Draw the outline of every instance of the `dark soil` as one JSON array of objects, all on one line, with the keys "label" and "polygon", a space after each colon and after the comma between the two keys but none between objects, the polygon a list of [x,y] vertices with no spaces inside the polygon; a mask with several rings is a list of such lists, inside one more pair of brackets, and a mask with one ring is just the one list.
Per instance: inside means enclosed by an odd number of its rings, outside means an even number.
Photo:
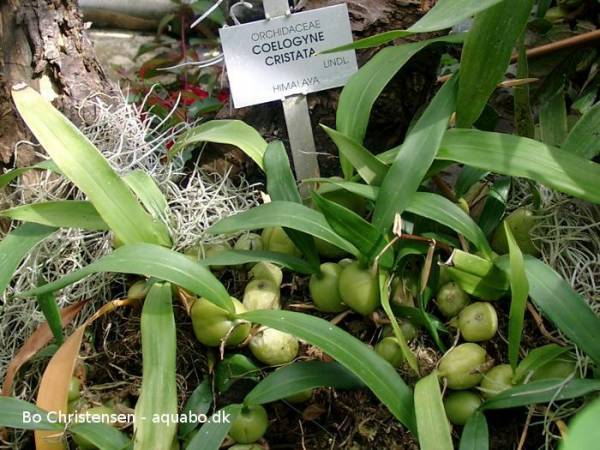
[{"label": "dark soil", "polygon": [[[318,389],[309,402],[297,406],[282,401],[267,406],[272,423],[264,439],[271,449],[309,450],[328,449],[407,449],[418,449],[416,442],[410,434],[368,390],[348,391],[337,391],[330,389]],[[121,309],[99,321],[90,335],[82,353],[86,355],[88,398],[94,401],[105,401],[116,397],[120,404],[133,405],[139,392],[142,371],[139,326],[141,307]],[[180,406],[206,374],[212,374],[214,366],[210,361],[218,360],[218,352],[206,349],[195,340],[190,320],[179,304],[176,308],[176,320],[178,324],[178,379]],[[490,429],[491,449],[500,450],[515,448],[521,436],[527,413],[525,409],[486,412]],[[369,319],[364,319],[356,315],[350,315],[339,325],[366,342],[373,343],[379,337],[380,329]],[[295,277],[284,281],[281,298],[289,304],[308,303],[306,279]],[[242,381],[235,384],[227,393],[218,395],[216,401],[217,409],[231,402],[239,402],[252,386],[252,382]],[[523,348],[531,348],[548,343],[528,315],[523,340]],[[506,343],[498,336],[486,345],[489,354],[498,363],[505,362]],[[538,449],[543,443],[542,426],[531,426],[528,431],[523,449]],[[419,356],[426,355],[422,366],[425,373],[433,369],[439,353],[421,350]],[[495,304],[499,309],[499,330],[506,331],[508,303],[501,301]],[[240,297],[243,280],[234,281],[230,274],[224,273],[222,277],[232,292]],[[328,356],[311,346],[303,346],[301,357],[328,359]],[[434,345],[425,335],[418,339],[421,349],[433,349]],[[416,381],[407,369],[401,369],[402,376],[411,385]],[[454,427],[453,434],[457,443],[460,438],[461,427]],[[242,348],[241,353],[250,354]]]}]

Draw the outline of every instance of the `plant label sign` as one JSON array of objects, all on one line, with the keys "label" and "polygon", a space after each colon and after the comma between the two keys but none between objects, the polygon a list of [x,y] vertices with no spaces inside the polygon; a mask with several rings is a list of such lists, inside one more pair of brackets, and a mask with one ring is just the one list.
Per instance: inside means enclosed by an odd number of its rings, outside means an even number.
[{"label": "plant label sign", "polygon": [[332,48],[351,43],[352,37],[347,4],[332,6],[219,29],[234,106],[239,108],[285,98],[294,95],[320,91],[345,85],[350,76],[358,69],[354,50],[321,55],[316,53]]}]

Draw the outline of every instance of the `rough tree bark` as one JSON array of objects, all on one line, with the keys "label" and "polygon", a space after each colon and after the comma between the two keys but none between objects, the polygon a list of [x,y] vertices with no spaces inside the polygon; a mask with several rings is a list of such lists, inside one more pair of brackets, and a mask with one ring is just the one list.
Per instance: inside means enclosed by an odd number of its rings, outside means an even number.
[{"label": "rough tree bark", "polygon": [[31,149],[20,147],[17,157],[17,161],[13,161],[15,143],[31,137],[18,117],[10,100],[10,88],[16,83],[25,82],[53,99],[55,105],[76,123],[91,120],[94,114],[92,110],[79,110],[80,102],[90,94],[106,92],[109,88],[106,77],[95,57],[92,44],[87,38],[84,24],[75,0],[3,0],[0,5],[0,48],[2,52],[0,62],[0,164],[7,165],[15,163],[19,166],[30,164],[34,155]]},{"label": "rough tree bark", "polygon": [[[427,49],[416,56],[405,66],[389,84],[374,107],[366,139],[366,147],[377,152],[387,149],[401,141],[414,115],[430,96],[434,88],[436,77],[436,70],[439,60],[439,50]],[[430,0],[307,0],[299,2],[305,9],[313,9],[347,2],[350,14],[354,38],[358,39],[386,31],[407,28],[421,17],[435,3]],[[322,174],[328,176],[340,171],[336,148],[317,124],[321,123],[335,128],[335,111],[341,89],[336,89],[316,94],[310,94],[308,99],[316,142]],[[264,137],[287,140],[286,128],[281,106],[278,101],[265,104],[236,110],[226,107],[219,113],[218,118],[237,118],[245,121],[259,130]],[[216,145],[212,151],[205,152],[205,160],[208,165],[223,157],[223,152],[230,162],[238,166],[243,159],[237,150]],[[358,52],[359,65],[365,64],[378,49],[369,49]],[[258,20],[260,12],[255,11],[249,20]],[[425,39],[422,35],[411,40]]]}]

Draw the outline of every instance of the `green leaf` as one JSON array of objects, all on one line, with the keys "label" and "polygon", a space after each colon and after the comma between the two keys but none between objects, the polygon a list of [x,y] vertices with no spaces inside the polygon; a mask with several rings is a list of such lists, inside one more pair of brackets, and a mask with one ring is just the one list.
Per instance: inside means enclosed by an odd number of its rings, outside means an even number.
[{"label": "green leaf", "polygon": [[419,33],[435,31],[449,28],[493,6],[503,0],[439,0],[429,12],[407,30],[415,33]]},{"label": "green leaf", "polygon": [[134,170],[123,177],[123,179],[138,198],[153,218],[166,222],[169,211],[169,207],[166,199],[164,195],[161,191],[156,182],[149,174],[141,170]]},{"label": "green leaf", "polygon": [[228,293],[223,286],[208,269],[194,262],[184,255],[157,245],[149,244],[134,244],[123,246],[83,268],[69,274],[58,280],[19,294],[21,297],[38,295],[59,290],[93,273],[108,272],[136,274],[168,281],[207,299],[230,312],[234,312],[234,308]]},{"label": "green leaf", "polygon": [[459,450],[489,450],[489,434],[487,422],[484,414],[480,411],[475,411],[469,418],[463,429],[460,442]]},{"label": "green leaf", "polygon": [[533,0],[504,0],[476,15],[472,26],[466,37],[461,58],[459,85],[457,103],[457,125],[462,128],[470,128],[480,115],[497,84],[502,80],[509,63],[513,49],[518,38],[524,29],[533,5]]},{"label": "green leaf", "polygon": [[382,306],[391,324],[394,335],[403,355],[411,368],[417,375],[420,375],[418,362],[416,356],[410,348],[402,330],[399,325],[390,304],[390,294],[388,285],[389,277],[387,272],[380,270],[378,272],[379,294]]},{"label": "green leaf", "polygon": [[577,122],[568,135],[562,147],[564,151],[580,156],[586,159],[591,159],[600,154],[600,138],[598,131],[600,128],[600,103],[598,103],[586,112]]},{"label": "green leaf", "polygon": [[326,53],[352,49],[359,49],[376,47],[391,41],[417,33],[423,33],[441,30],[452,27],[460,23],[478,13],[500,2],[502,0],[439,0],[428,13],[406,30],[395,30],[382,33],[355,41],[349,44],[329,50]]},{"label": "green leaf", "polygon": [[55,342],[58,346],[62,345],[64,338],[62,327],[62,322],[60,310],[56,301],[55,296],[51,293],[48,293],[37,296],[36,300],[52,332],[56,342]]},{"label": "green leaf", "polygon": [[[12,397],[0,396],[0,426],[18,429],[37,430],[47,430],[62,431],[65,426],[59,423],[54,423],[53,417],[49,417],[47,412],[28,402]],[[29,418],[33,418],[35,414],[39,415],[40,421],[28,420]]]},{"label": "green leaf", "polygon": [[[209,377],[206,377],[194,390],[186,402],[183,408],[182,413],[186,415],[193,414],[200,415],[208,413],[213,403],[213,395],[211,381]],[[178,427],[178,438],[183,439],[191,433],[200,424],[191,422],[189,424],[182,421]]]},{"label": "green leaf", "polygon": [[53,171],[58,173],[58,169],[55,163],[51,160],[46,160],[31,166],[21,168],[17,168],[9,171],[0,176],[0,189],[2,189],[11,183],[15,179],[25,173],[35,169],[44,169]]},{"label": "green leaf", "polygon": [[340,156],[345,158],[363,179],[366,183],[371,184],[379,185],[385,176],[387,169],[385,165],[375,156],[365,148],[356,140],[342,133],[321,124],[321,126],[337,146]]},{"label": "green leaf", "polygon": [[508,358],[514,372],[518,363],[520,344],[523,331],[524,319],[529,289],[527,278],[525,271],[524,264],[523,255],[513,235],[509,225],[505,221],[504,226],[504,231],[506,235],[509,249],[510,275],[509,277],[511,289],[511,301],[509,314],[508,335]]},{"label": "green leaf", "polygon": [[122,450],[130,445],[131,442],[127,435],[109,424],[99,423],[80,423],[69,426],[69,431],[74,434],[84,439],[97,448],[104,450]]},{"label": "green leaf", "polygon": [[454,187],[455,192],[457,197],[463,197],[469,190],[473,186],[478,182],[485,178],[489,173],[489,171],[487,171],[475,168],[469,166],[465,166],[461,171]]},{"label": "green leaf", "polygon": [[600,165],[557,148],[549,146],[531,139],[505,134],[474,130],[456,129],[447,132],[436,157],[441,160],[450,160],[506,175],[531,179],[554,189],[594,203],[600,203]]},{"label": "green leaf", "polygon": [[257,310],[240,315],[239,317],[253,322],[268,326],[293,335],[321,349],[358,377],[388,408],[396,418],[412,432],[416,432],[412,392],[395,370],[391,365],[365,344],[341,329],[320,318],[300,313],[281,310]]},{"label": "green leaf", "polygon": [[561,443],[560,450],[573,450],[592,449],[598,446],[598,442],[600,442],[600,428],[598,426],[600,415],[600,397],[576,414],[569,424],[568,432],[563,442]]},{"label": "green leaf", "polygon": [[214,414],[218,417],[220,413],[224,419],[226,415],[228,420],[222,420],[209,421],[202,426],[199,431],[185,448],[185,450],[219,450],[233,423],[241,411],[243,405],[235,404],[230,404]]},{"label": "green leaf", "polygon": [[468,214],[463,211],[460,207],[444,197],[437,194],[422,192],[416,192],[406,210],[412,213],[435,221],[450,228],[456,232],[463,235],[466,239],[473,243],[486,257],[491,258],[492,252],[491,248],[485,236],[479,227]]},{"label": "green leaf", "polygon": [[402,214],[410,203],[413,196],[421,184],[434,159],[456,105],[456,76],[442,86],[411,130],[400,147],[395,159],[382,181],[380,191],[375,206],[372,222],[375,227],[385,233],[391,228],[396,214]]},{"label": "green leaf", "polygon": [[537,381],[511,388],[496,395],[483,403],[480,409],[485,410],[505,409],[536,404],[540,404],[576,398],[586,395],[590,393],[600,391],[600,380],[584,379],[572,379],[566,382],[563,378]]},{"label": "green leaf", "polygon": [[267,191],[273,201],[286,201],[298,203],[302,203],[302,199],[298,190],[294,176],[291,169],[286,151],[281,141],[272,141],[267,147],[264,156],[264,161],[265,171],[267,178]]},{"label": "green leaf", "polygon": [[[525,260],[525,269],[529,285],[529,294],[532,301],[545,316],[568,338],[597,363],[600,363],[600,319],[581,296],[576,293],[568,283],[550,267],[537,259],[526,255]],[[496,263],[502,270],[509,271],[506,257],[497,259]]]},{"label": "green leaf", "polygon": [[86,201],[66,200],[50,201],[31,204],[11,208],[0,212],[0,216],[6,217],[16,220],[61,228],[79,228],[93,231],[109,229],[107,225],[90,202]]},{"label": "green leaf", "polygon": [[[322,212],[330,226],[338,235],[352,243],[356,247],[360,253],[362,258],[365,258],[369,264],[377,257],[388,243],[383,234],[373,227],[370,223],[354,212],[343,206],[328,200],[314,191],[312,196],[313,200]],[[382,256],[379,261],[382,266],[388,268],[392,268],[394,261],[393,249],[389,248]]]},{"label": "green leaf", "polygon": [[228,391],[231,386],[237,381],[241,379],[251,380],[256,382],[260,380],[260,369],[254,362],[247,357],[241,354],[227,355],[222,361],[221,360],[218,364],[215,371],[215,388],[221,393]]},{"label": "green leaf", "polygon": [[255,129],[239,120],[213,120],[189,129],[179,137],[169,153],[173,155],[180,152],[189,146],[203,142],[218,143],[232,145],[239,148],[262,168],[264,154],[267,147],[267,143]]},{"label": "green leaf", "polygon": [[443,353],[446,351],[446,347],[439,335],[440,332],[448,334],[448,332],[442,323],[434,316],[419,308],[402,306],[394,302],[391,305],[392,309],[396,315],[407,319],[417,325],[424,327],[428,331],[441,352]]},{"label": "green leaf", "polygon": [[13,100],[21,116],[34,135],[64,175],[86,194],[89,200],[112,231],[126,244],[143,242],[167,245],[171,243],[168,235],[164,235],[162,227],[157,227],[148,213],[144,210],[128,187],[112,168],[94,145],[66,118],[39,94],[30,88],[18,87],[12,91]]},{"label": "green leaf", "polygon": [[[473,243],[487,256],[491,256],[492,252],[491,248],[481,230],[469,215],[464,212],[461,208],[447,199],[439,195],[425,192],[416,192],[413,196],[410,203],[406,209],[409,212],[429,219],[439,223],[452,229],[456,232],[464,236]],[[375,200],[379,193],[379,189],[374,186],[370,186],[355,182],[325,179],[319,179],[323,182],[330,183],[371,200]]]},{"label": "green leaf", "polygon": [[241,213],[222,219],[207,230],[213,234],[227,234],[242,231],[259,229],[276,226],[281,226],[301,231],[326,241],[358,257],[358,250],[350,243],[336,234],[331,228],[321,213],[303,205],[291,202],[278,201],[264,204]]},{"label": "green leaf", "polygon": [[6,235],[0,242],[0,293],[4,292],[16,270],[25,256],[38,244],[56,231],[56,228],[30,223],[25,223]]},{"label": "green leaf", "polygon": [[567,114],[564,94],[562,88],[557,94],[551,97],[548,101],[541,105],[539,113],[541,141],[548,145],[559,146],[563,143],[567,135]]},{"label": "green leaf", "polygon": [[272,262],[299,273],[306,274],[318,273],[316,269],[305,261],[297,257],[281,253],[265,251],[259,251],[227,250],[210,257],[201,260],[197,263],[204,266],[238,266],[243,264],[264,261]]},{"label": "green leaf", "polygon": [[569,348],[560,346],[556,344],[548,344],[530,350],[525,358],[519,363],[513,376],[513,384],[520,384],[529,374],[560,356],[569,351]]},{"label": "green leaf", "polygon": [[416,383],[414,397],[420,448],[422,450],[453,450],[452,439],[450,433],[450,425],[447,418],[442,400],[437,372],[434,371],[426,377],[422,378]]},{"label": "green leaf", "polygon": [[479,225],[485,236],[491,236],[500,223],[505,212],[512,181],[512,177],[502,177],[495,181],[490,190],[479,219]]},{"label": "green leaf", "polygon": [[[273,201],[287,201],[302,204],[302,200],[299,192],[290,166],[288,157],[282,142],[280,141],[270,142],[265,152],[264,159],[265,172],[267,177],[267,191]],[[285,231],[296,246],[307,259],[310,265],[318,272],[320,264],[319,257],[314,240],[311,236],[293,229],[286,228]]]},{"label": "green leaf", "polygon": [[370,200],[376,200],[379,192],[379,187],[352,181],[341,180],[337,178],[315,178],[311,179],[305,179],[304,182],[315,182],[324,183],[335,186],[353,193]]},{"label": "green leaf", "polygon": [[477,275],[452,267],[447,267],[446,270],[450,278],[457,283],[458,283],[461,288],[471,295],[484,300],[491,301],[504,297],[507,293],[507,289],[503,285],[504,280],[498,280],[494,277],[488,276],[484,277]]},{"label": "green leaf", "polygon": [[270,403],[318,387],[329,387],[339,389],[357,389],[365,387],[361,381],[345,368],[335,362],[330,363],[314,360],[316,361],[297,362],[283,367],[273,372],[254,387],[245,397],[244,403],[250,405]]},{"label": "green leaf", "polygon": [[144,450],[150,448],[169,449],[175,437],[177,424],[164,421],[155,421],[151,418],[165,414],[172,415],[177,414],[176,355],[177,349],[175,323],[172,304],[170,283],[153,285],[145,299],[141,317],[141,330],[143,373],[141,389],[141,393],[135,408],[136,426],[134,441],[134,449]]},{"label": "green leaf", "polygon": [[454,44],[463,42],[464,34],[455,34],[395,47],[386,47],[369,60],[349,81],[341,93],[338,105],[336,120],[336,127],[338,132],[359,143],[364,141],[373,105],[385,87],[402,67],[417,53],[429,45],[439,43],[445,43]]},{"label": "green leaf", "polygon": [[[517,86],[513,88],[515,125],[516,133],[521,136],[531,138],[535,138],[535,128],[530,100],[530,89],[528,84]],[[521,34],[518,44],[517,78],[522,79],[529,78],[529,69],[525,43],[526,31]],[[538,9],[540,8],[538,3]]]}]

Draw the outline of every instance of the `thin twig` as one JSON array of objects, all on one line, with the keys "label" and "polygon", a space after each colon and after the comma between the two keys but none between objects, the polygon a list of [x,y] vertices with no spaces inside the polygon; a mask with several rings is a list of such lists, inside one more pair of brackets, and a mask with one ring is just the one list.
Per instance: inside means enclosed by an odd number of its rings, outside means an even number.
[{"label": "thin twig", "polygon": [[[536,47],[531,48],[526,51],[526,55],[528,59],[533,59],[548,55],[564,49],[583,46],[590,44],[595,41],[600,39],[600,30],[596,30],[587,33],[583,33],[572,37]],[[450,79],[451,75],[447,75],[438,78],[438,83],[443,83]],[[518,53],[515,52],[511,57],[511,63],[517,62],[518,57]]]},{"label": "thin twig", "polygon": [[568,345],[560,339],[553,336],[546,328],[543,322],[542,318],[538,312],[533,306],[532,304],[528,302],[526,307],[532,316],[535,323],[542,335],[548,339],[548,340],[557,344],[564,347]]},{"label": "thin twig", "polygon": [[443,178],[439,175],[434,175],[432,178],[436,185],[440,190],[444,196],[453,202],[457,201],[455,192],[453,190]]},{"label": "thin twig", "polygon": [[524,426],[519,442],[517,449],[518,450],[522,450],[525,444],[525,442],[527,435],[528,429],[530,425],[532,418],[534,410],[534,406],[530,406],[529,409],[528,413]]},{"label": "thin twig", "polygon": [[338,324],[348,316],[352,311],[351,310],[347,310],[339,314],[332,319],[330,321],[331,324],[336,325]]}]

